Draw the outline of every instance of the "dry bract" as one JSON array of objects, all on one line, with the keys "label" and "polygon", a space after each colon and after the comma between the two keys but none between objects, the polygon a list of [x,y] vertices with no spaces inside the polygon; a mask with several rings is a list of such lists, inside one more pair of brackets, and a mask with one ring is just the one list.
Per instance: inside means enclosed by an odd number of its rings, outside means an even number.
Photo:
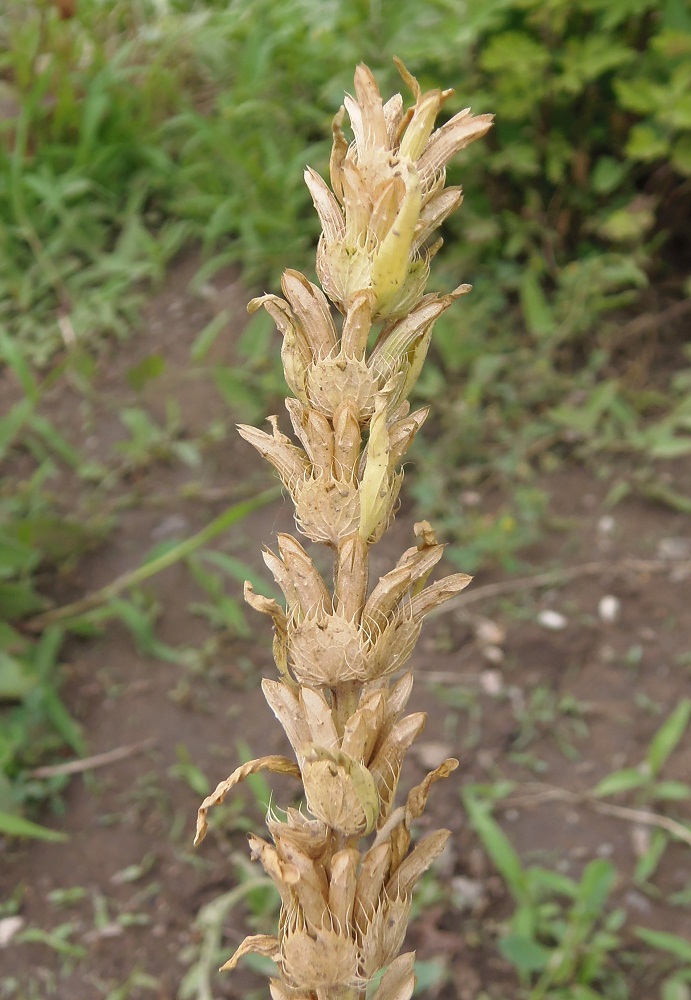
[{"label": "dry bract", "polygon": [[[425,725],[424,713],[403,714],[412,688],[412,673],[400,674],[413,651],[424,617],[471,582],[466,574],[454,574],[429,585],[427,580],[444,552],[427,521],[415,525],[416,542],[372,587],[368,578],[369,552],[393,519],[402,478],[400,464],[427,415],[427,408],[411,413],[408,400],[424,363],[435,320],[470,288],[464,284],[448,295],[424,294],[431,260],[442,241],[429,242],[437,227],[462,203],[460,188],[445,188],[445,166],[453,155],[489,129],[492,116],[461,111],[435,131],[435,119],[453,91],[422,91],[401,63],[397,65],[416,102],[406,112],[400,94],[383,103],[370,69],[361,64],[355,73],[355,97],[348,96],[334,121],[330,187],[309,167],[305,177],[322,225],[316,265],[323,291],[297,271],[286,270],[281,284],[285,298],[267,294],[251,301],[249,311],[265,307],[281,332],[285,379],[294,396],[285,402],[297,444],[279,429],[277,417],[270,417],[271,433],[241,424],[239,433],[273,465],[294,502],[296,526],[309,539],[333,550],[334,585],[327,583],[298,539],[279,533],[277,553],[267,548],[263,558],[285,597],[285,606],[245,585],[246,602],[274,621],[273,651],[280,680],[263,680],[264,697],[287,735],[296,759],[269,755],[239,766],[200,806],[196,842],[206,835],[208,809],[222,802],[234,785],[260,769],[293,775],[303,783],[304,806],[270,811],[266,821],[272,842],[250,834],[250,851],[276,885],[282,904],[277,934],[247,937],[223,968],[230,969],[248,952],[272,958],[278,973],[269,985],[273,1000],[362,1000],[375,973],[388,966],[371,1000],[410,1000],[414,986],[414,952],[396,957],[404,939],[414,885],[442,850],[450,832],[432,832],[411,849],[411,824],[422,814],[432,785],[450,774],[459,762],[448,758],[408,794],[405,806],[394,807],[404,756]],[[342,126],[347,112],[354,137],[349,143]],[[334,323],[332,304],[343,316]]]}]

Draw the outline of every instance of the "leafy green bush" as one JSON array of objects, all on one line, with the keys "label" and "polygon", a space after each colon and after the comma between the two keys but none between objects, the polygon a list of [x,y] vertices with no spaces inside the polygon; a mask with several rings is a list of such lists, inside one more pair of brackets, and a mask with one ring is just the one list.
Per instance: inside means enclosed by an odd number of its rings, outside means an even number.
[{"label": "leafy green bush", "polygon": [[162,229],[161,198],[169,183],[172,163],[157,137],[157,127],[183,98],[185,79],[178,76],[166,38],[146,38],[132,5],[118,4],[110,11],[96,2],[80,4],[80,17],[60,22],[52,4],[38,3],[10,6],[2,26],[0,75],[4,116],[0,141],[0,320],[30,348],[33,360],[44,364],[61,344],[71,346],[75,340],[92,340],[100,332],[123,334],[135,319],[137,298],[132,294],[136,282],[161,276],[164,266],[185,233],[179,225]]},{"label": "leafy green bush", "polygon": [[386,87],[395,83],[391,56],[400,55],[423,79],[454,79],[459,91],[448,112],[464,104],[497,111],[497,128],[481,150],[469,150],[460,171],[470,202],[450,229],[445,270],[477,281],[473,319],[502,316],[507,301],[519,301],[528,332],[537,339],[581,337],[604,312],[626,303],[662,265],[661,243],[682,238],[691,163],[691,17],[681,0],[552,0],[493,0],[464,10],[445,0],[420,6],[408,2],[232,0],[222,3],[155,4],[82,0],[76,18],[59,22],[50,3],[36,1],[11,9],[5,27],[3,148],[0,152],[0,218],[3,222],[0,315],[49,351],[56,342],[26,316],[29,308],[58,312],[62,338],[125,330],[136,314],[132,300],[122,299],[137,280],[156,277],[181,241],[195,232],[209,250],[223,251],[214,265],[234,259],[255,279],[267,279],[286,255],[305,260],[317,226],[298,168],[306,161],[322,166],[328,154],[329,125],[356,60],[371,63]]}]

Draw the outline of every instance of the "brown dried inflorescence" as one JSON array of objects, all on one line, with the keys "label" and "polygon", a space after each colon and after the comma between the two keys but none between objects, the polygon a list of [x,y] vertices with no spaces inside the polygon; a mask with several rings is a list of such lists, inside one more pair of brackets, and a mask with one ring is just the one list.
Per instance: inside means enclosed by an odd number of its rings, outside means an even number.
[{"label": "brown dried inflorescence", "polygon": [[[267,816],[271,842],[251,834],[250,851],[276,885],[282,902],[278,934],[248,936],[223,968],[232,968],[250,951],[273,958],[278,973],[269,986],[273,1000],[358,1000],[377,971],[389,966],[372,1000],[408,1000],[414,987],[413,952],[396,957],[404,939],[414,884],[443,849],[449,831],[433,832],[411,848],[411,825],[422,813],[432,784],[450,773],[459,763],[449,758],[408,794],[405,806],[394,805],[404,755],[425,725],[424,713],[404,714],[412,686],[412,674],[403,672],[426,614],[460,592],[471,580],[461,573],[427,584],[443,550],[427,521],[415,525],[417,541],[371,589],[368,577],[369,550],[393,519],[402,477],[400,463],[427,414],[426,408],[411,413],[408,398],[420,373],[436,319],[470,286],[462,285],[448,295],[424,294],[430,261],[442,241],[429,243],[433,232],[461,202],[461,189],[445,187],[445,168],[452,155],[489,130],[492,116],[461,111],[435,132],[435,119],[453,91],[422,91],[401,63],[397,65],[416,102],[405,112],[400,94],[383,103],[372,73],[362,64],[355,73],[355,97],[348,97],[334,122],[330,188],[308,167],[306,180],[322,224],[316,268],[324,291],[293,270],[284,272],[281,298],[268,294],[249,303],[250,312],[264,306],[283,336],[282,356],[287,384],[295,396],[285,401],[297,444],[269,417],[273,433],[242,425],[239,433],[273,464],[294,503],[297,529],[310,540],[327,545],[334,553],[334,581],[330,587],[296,537],[282,533],[263,558],[285,597],[285,606],[245,585],[246,601],[273,619],[275,659],[280,679],[263,681],[264,696],[288,737],[296,759],[272,755],[243,764],[201,803],[196,842],[205,836],[208,809],[222,801],[234,785],[259,769],[292,775],[302,783],[305,807]],[[341,128],[347,110],[354,138],[349,144]],[[337,326],[331,306],[343,315]]]}]

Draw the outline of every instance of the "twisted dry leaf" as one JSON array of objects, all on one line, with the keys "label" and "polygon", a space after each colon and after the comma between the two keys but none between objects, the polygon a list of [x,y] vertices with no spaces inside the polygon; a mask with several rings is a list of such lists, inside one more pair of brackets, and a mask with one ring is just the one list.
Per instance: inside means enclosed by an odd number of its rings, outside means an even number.
[{"label": "twisted dry leaf", "polygon": [[297,778],[301,777],[300,769],[296,763],[281,755],[270,755],[261,758],[252,760],[241,765],[226,779],[218,784],[214,792],[205,798],[198,810],[197,823],[194,845],[198,845],[204,838],[208,829],[207,814],[209,808],[223,802],[227,794],[235,785],[244,780],[250,775],[263,770],[267,770],[277,773],[289,774]]}]

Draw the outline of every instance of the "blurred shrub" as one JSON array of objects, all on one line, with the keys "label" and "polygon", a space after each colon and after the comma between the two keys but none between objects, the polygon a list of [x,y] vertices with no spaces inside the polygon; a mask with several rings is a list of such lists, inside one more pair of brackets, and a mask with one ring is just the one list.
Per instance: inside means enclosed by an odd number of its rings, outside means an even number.
[{"label": "blurred shrub", "polygon": [[60,339],[89,336],[89,330],[124,331],[134,319],[136,302],[126,296],[135,280],[156,277],[183,240],[195,233],[216,258],[207,271],[236,260],[252,280],[273,280],[283,266],[306,263],[317,226],[300,173],[306,161],[323,170],[327,163],[329,126],[358,60],[369,61],[385,89],[398,85],[390,57],[397,53],[427,85],[455,83],[459,95],[447,106],[451,114],[463,104],[497,112],[497,125],[489,140],[469,150],[457,173],[465,185],[468,204],[448,229],[447,271],[449,283],[461,272],[488,294],[474,297],[473,322],[504,314],[507,299],[519,302],[530,335],[580,336],[602,312],[625,303],[664,265],[663,244],[687,253],[691,165],[691,18],[685,0],[489,0],[464,7],[453,0],[379,0],[227,0],[220,2],[81,0],[75,17],[60,21],[52,2],[13,5],[1,30],[6,44],[0,62],[3,114],[0,148],[0,315],[39,345],[51,339],[25,316],[30,308],[58,309]]}]

